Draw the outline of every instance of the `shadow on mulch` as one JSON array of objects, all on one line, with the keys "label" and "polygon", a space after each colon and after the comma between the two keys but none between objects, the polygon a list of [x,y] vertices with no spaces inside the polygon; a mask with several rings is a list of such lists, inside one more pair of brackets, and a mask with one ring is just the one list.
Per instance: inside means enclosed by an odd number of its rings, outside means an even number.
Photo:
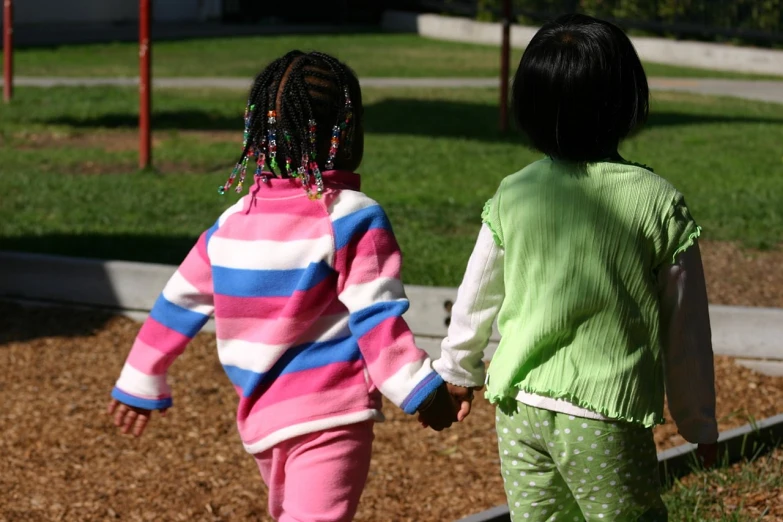
[{"label": "shadow on mulch", "polygon": [[0,350],[11,343],[32,341],[36,339],[56,337],[64,338],[79,337],[92,334],[103,329],[112,316],[110,313],[98,310],[88,312],[84,311],[70,315],[66,319],[62,313],[52,314],[52,308],[36,306],[24,309],[24,313],[19,313],[20,306],[9,302],[0,301]]},{"label": "shadow on mulch", "polygon": [[[389,98],[366,106],[365,128],[367,132],[377,134],[391,134],[418,135],[432,137],[456,137],[480,141],[519,143],[522,139],[518,132],[500,133],[497,129],[498,108],[491,104],[434,100],[420,100],[408,98]],[[222,130],[233,131],[238,129],[237,118],[198,110],[163,111],[155,111],[152,117],[152,127],[157,130]],[[723,123],[758,123],[783,124],[783,119],[774,118],[697,114],[653,110],[644,128]],[[137,128],[139,115],[131,113],[117,113],[91,118],[65,117],[50,119],[44,123],[81,128]]]}]

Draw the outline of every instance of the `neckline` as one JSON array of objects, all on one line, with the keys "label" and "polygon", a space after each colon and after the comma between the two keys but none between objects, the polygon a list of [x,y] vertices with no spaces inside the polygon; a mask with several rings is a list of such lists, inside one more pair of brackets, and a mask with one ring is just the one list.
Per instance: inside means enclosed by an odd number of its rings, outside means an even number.
[{"label": "neckline", "polygon": [[[262,172],[266,177],[266,181],[264,181],[264,176],[256,176],[255,182],[251,188],[250,193],[253,197],[270,198],[282,198],[302,195],[306,195],[302,181],[297,178],[279,178],[274,174],[267,172]],[[352,190],[360,190],[361,184],[361,178],[359,174],[354,172],[342,170],[329,170],[322,172],[322,177],[324,184],[324,189],[335,188],[340,188]]]}]

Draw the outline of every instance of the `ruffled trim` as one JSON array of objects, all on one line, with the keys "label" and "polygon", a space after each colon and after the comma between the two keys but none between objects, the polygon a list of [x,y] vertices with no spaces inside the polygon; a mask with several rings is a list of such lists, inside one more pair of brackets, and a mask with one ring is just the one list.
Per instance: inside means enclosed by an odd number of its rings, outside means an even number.
[{"label": "ruffled trim", "polygon": [[502,247],[502,241],[499,235],[495,229],[493,224],[491,223],[492,199],[489,199],[484,205],[481,215],[482,222],[489,228],[492,233],[493,239],[497,245]]},{"label": "ruffled trim", "polygon": [[696,240],[700,237],[701,233],[701,226],[697,226],[694,232],[688,235],[686,239],[674,252],[672,256],[672,263],[676,263],[676,259],[678,255],[684,252],[694,244]]},{"label": "ruffled trim", "polygon": [[653,168],[647,165],[640,163],[630,161],[626,160],[625,164],[639,168],[646,170],[647,170],[653,173],[655,172]]},{"label": "ruffled trim", "polygon": [[[610,420],[608,422],[617,421],[640,425],[646,428],[650,428],[662,424],[666,421],[662,415],[653,414],[653,420],[640,419],[633,416],[624,415],[605,407],[599,407],[582,400],[567,393],[557,393],[550,391],[535,390],[526,386],[518,385],[517,389],[523,392],[540,395],[553,399],[562,400],[566,401],[578,407],[598,413]],[[485,393],[485,398],[492,404],[496,405],[503,413],[508,415],[517,412],[518,404],[516,399],[516,395],[512,396],[492,393],[488,389]]]}]

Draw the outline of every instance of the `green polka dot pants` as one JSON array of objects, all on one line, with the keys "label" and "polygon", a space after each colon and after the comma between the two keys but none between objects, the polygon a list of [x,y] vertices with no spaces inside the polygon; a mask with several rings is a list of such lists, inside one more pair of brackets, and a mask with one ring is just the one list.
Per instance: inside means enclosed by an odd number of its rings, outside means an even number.
[{"label": "green polka dot pants", "polygon": [[518,411],[508,416],[498,409],[496,420],[502,473],[512,522],[587,521],[627,521],[666,522],[668,518],[666,508],[661,499],[656,450],[651,430],[626,423],[585,419],[518,404]]}]

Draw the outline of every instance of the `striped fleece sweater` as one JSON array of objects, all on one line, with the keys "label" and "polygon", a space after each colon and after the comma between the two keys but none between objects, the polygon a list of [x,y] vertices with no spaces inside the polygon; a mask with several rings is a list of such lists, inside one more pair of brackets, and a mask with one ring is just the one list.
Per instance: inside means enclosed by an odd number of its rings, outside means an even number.
[{"label": "striped fleece sweater", "polygon": [[415,346],[413,335],[401,316],[409,307],[400,278],[402,256],[383,208],[359,191],[360,176],[349,172],[331,171],[323,173],[326,187],[322,200],[310,200],[296,180],[271,179],[268,184],[257,182],[248,194],[226,211],[210,229],[204,232],[164,289],[135,341],[111,396],[128,405],[158,410],[172,406],[171,391],[165,380],[168,367],[213,314],[215,318],[219,358],[239,397],[237,420],[239,432],[248,453],[259,453],[282,441],[308,433],[372,419],[382,420],[380,393],[411,415],[442,382],[426,354]]}]

